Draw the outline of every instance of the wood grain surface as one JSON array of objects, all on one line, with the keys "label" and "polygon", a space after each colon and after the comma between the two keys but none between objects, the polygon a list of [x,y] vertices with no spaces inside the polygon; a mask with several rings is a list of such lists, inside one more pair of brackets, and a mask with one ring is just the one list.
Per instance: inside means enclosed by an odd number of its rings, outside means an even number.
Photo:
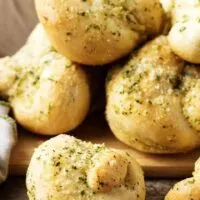
[{"label": "wood grain surface", "polygon": [[[194,167],[194,163],[200,155],[200,149],[186,154],[168,155],[157,155],[145,154],[132,149],[118,141],[113,135],[107,125],[102,115],[89,117],[82,125],[75,130],[69,134],[78,138],[96,143],[105,143],[107,146],[121,149],[125,149],[132,152],[137,160],[142,166],[144,170],[147,177],[167,177],[180,178],[190,176],[192,172]],[[39,144],[50,138],[47,137],[35,135],[24,130],[19,127],[19,141],[17,145],[14,149],[11,157],[10,170],[12,175],[25,175],[27,168],[33,152],[35,148],[37,148]]]}]

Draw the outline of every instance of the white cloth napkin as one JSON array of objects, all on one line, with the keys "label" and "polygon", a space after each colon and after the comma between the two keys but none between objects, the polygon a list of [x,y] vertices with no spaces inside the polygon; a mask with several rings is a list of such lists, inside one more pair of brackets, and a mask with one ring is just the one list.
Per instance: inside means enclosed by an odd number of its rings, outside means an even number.
[{"label": "white cloth napkin", "polygon": [[0,101],[0,184],[4,181],[5,181],[8,175],[9,160],[10,160],[11,151],[14,145],[16,144],[17,140],[17,131],[15,121],[11,118],[8,115],[10,108],[8,104],[4,102]]}]

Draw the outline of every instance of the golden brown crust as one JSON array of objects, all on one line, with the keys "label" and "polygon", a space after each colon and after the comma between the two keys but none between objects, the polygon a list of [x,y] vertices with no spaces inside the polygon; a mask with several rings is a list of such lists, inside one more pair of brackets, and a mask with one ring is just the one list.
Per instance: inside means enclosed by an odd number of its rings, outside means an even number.
[{"label": "golden brown crust", "polygon": [[145,0],[127,1],[129,0],[118,1],[108,0],[110,1],[101,0],[103,1],[95,0],[88,1],[74,0],[36,0],[36,8],[40,21],[44,26],[52,43],[57,50],[71,60],[79,63],[91,65],[100,65],[112,62],[126,55],[142,41],[147,38],[156,35],[161,31],[163,23],[163,11],[158,0],[149,1]]},{"label": "golden brown crust", "polygon": [[[200,105],[198,99],[198,94],[200,94],[199,79],[200,72],[194,68],[193,73],[197,75],[192,77],[190,70],[192,66],[186,67],[184,61],[175,55],[172,51],[165,36],[161,36],[147,44],[132,55],[128,61],[121,65],[122,68],[115,69],[109,73],[107,85],[107,104],[106,113],[109,125],[118,139],[127,144],[141,151],[152,153],[169,153],[186,152],[192,150],[200,145],[200,136],[198,132],[200,127],[198,123],[200,119],[199,114]],[[193,103],[194,108],[191,109],[191,100]]]},{"label": "golden brown crust", "polygon": [[[41,199],[46,200],[60,200],[58,199],[71,200],[131,200],[135,199],[140,200],[145,200],[145,189],[144,176],[141,168],[132,155],[124,151],[106,148],[104,145],[91,144],[66,135],[60,135],[55,137],[41,145],[35,152],[31,160],[27,174],[26,183],[28,191],[29,200],[37,200]],[[34,173],[36,169],[38,173]]]},{"label": "golden brown crust", "polygon": [[25,46],[12,57],[3,60],[0,64],[0,70],[3,70],[0,91],[4,96],[8,97],[12,107],[14,115],[19,124],[20,124],[28,130],[38,134],[50,135],[54,135],[70,131],[79,125],[85,118],[88,112],[90,104],[90,93],[88,77],[82,68],[77,64],[73,63],[53,49],[41,25],[38,25],[31,35]]}]

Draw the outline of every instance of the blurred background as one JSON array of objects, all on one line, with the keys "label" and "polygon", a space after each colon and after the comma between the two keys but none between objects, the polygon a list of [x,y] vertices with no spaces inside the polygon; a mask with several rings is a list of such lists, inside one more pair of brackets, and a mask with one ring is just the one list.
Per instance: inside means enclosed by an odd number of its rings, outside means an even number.
[{"label": "blurred background", "polygon": [[34,27],[38,20],[35,12],[34,5],[34,0],[0,0],[0,57],[6,56],[7,55],[11,55],[17,51],[24,43],[29,34]]}]

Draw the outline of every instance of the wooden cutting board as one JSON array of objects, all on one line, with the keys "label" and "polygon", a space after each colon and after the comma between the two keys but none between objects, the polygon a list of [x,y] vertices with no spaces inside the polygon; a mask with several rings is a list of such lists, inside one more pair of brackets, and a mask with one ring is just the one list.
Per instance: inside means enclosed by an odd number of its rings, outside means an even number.
[{"label": "wooden cutting board", "polygon": [[[104,116],[92,116],[85,121],[80,127],[70,133],[72,135],[78,138],[96,143],[105,143],[107,146],[121,149],[125,149],[132,152],[137,160],[142,166],[145,172],[145,175],[149,177],[177,177],[181,178],[183,177],[190,176],[193,170],[195,161],[197,160],[200,155],[200,149],[186,154],[170,155],[152,155],[141,153],[137,151],[132,149],[118,141],[113,135],[109,129],[103,117]],[[19,129],[19,141],[17,145],[14,149],[12,153],[10,167],[10,171],[12,175],[25,175],[30,160],[33,152],[36,147],[43,142],[49,138],[47,137],[35,135],[26,131],[22,129]]]}]

